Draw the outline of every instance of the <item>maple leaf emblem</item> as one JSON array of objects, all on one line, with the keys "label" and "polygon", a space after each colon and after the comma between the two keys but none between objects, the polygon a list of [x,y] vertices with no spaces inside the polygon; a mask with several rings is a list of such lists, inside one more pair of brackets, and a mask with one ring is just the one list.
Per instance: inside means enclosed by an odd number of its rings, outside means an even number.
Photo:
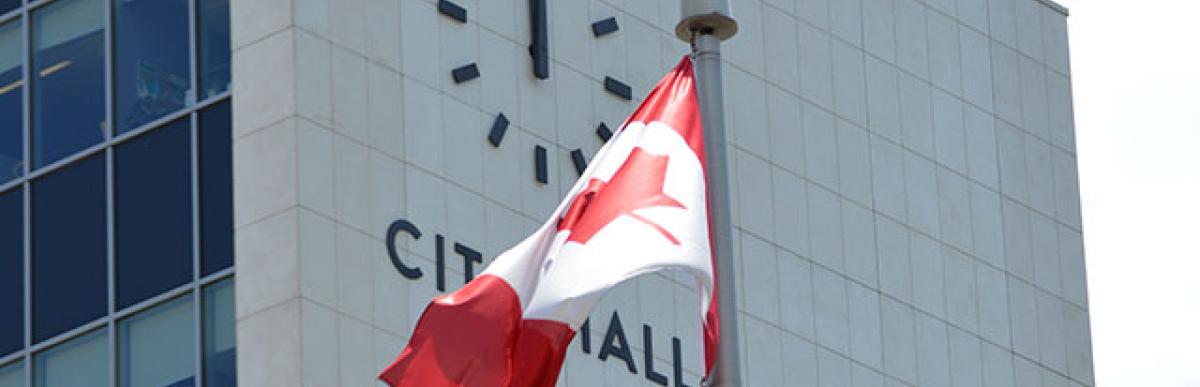
[{"label": "maple leaf emblem", "polygon": [[587,185],[574,199],[558,223],[558,231],[571,230],[567,240],[585,244],[601,229],[621,215],[625,215],[649,225],[675,245],[681,244],[673,235],[660,225],[632,211],[653,207],[672,207],[686,209],[683,205],[663,192],[663,187],[669,156],[650,154],[639,147],[634,149],[623,164],[608,182],[593,178],[588,181]]}]

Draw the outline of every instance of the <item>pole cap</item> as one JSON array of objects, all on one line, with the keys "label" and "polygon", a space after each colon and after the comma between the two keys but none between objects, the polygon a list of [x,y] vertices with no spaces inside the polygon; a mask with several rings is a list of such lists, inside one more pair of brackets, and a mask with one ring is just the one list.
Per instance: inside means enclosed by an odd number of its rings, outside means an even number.
[{"label": "pole cap", "polygon": [[681,0],[681,13],[682,17],[675,29],[676,36],[685,42],[691,42],[694,32],[703,31],[714,35],[723,41],[735,35],[738,29],[737,23],[729,14],[729,7],[726,0]]}]

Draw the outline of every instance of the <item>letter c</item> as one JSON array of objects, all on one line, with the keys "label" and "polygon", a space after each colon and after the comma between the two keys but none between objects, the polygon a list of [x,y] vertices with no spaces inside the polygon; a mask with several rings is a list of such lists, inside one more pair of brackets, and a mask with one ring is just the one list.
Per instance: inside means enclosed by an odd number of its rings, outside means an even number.
[{"label": "letter c", "polygon": [[386,242],[388,252],[390,260],[393,265],[402,275],[408,279],[417,279],[422,278],[423,274],[420,268],[407,266],[401,261],[395,245],[395,238],[400,232],[404,232],[412,236],[414,240],[420,239],[421,233],[417,227],[412,223],[405,219],[398,219],[390,224],[387,231]]}]

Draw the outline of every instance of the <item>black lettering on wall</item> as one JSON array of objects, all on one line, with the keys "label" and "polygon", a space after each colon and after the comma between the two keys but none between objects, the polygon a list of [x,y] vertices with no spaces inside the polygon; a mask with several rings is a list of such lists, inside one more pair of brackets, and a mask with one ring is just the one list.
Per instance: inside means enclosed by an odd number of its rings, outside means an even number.
[{"label": "black lettering on wall", "polygon": [[627,341],[618,313],[614,311],[610,320],[601,349],[598,356],[600,360],[606,360],[610,355],[624,361],[629,372],[636,374],[637,370],[633,358],[630,347]]},{"label": "black lettering on wall", "polygon": [[662,386],[667,386],[669,381],[666,376],[659,373],[654,369],[653,346],[653,335],[651,326],[643,323],[643,338],[644,356],[645,378],[650,381]]},{"label": "black lettering on wall", "polygon": [[591,354],[590,331],[590,319],[586,319],[579,329],[579,335],[582,352],[585,354]]},{"label": "black lettering on wall", "polygon": [[454,251],[458,254],[463,257],[464,267],[464,284],[469,283],[474,277],[474,263],[482,263],[483,257],[481,253],[465,245],[455,242],[454,245]]},{"label": "black lettering on wall", "polygon": [[685,384],[683,376],[682,346],[680,338],[674,337],[672,338],[673,354],[673,374],[675,382],[674,387],[691,387]]},{"label": "black lettering on wall", "polygon": [[[611,356],[623,361],[628,371],[634,374],[638,373],[632,351],[617,311],[613,311],[610,321],[605,333],[598,356],[599,360],[606,361]],[[414,240],[419,240],[423,234],[416,225],[407,219],[398,219],[388,225],[386,244],[391,264],[406,278],[412,280],[423,278],[424,274],[420,268],[409,266],[402,261],[400,253],[396,245],[396,239],[402,233],[407,234]],[[643,323],[643,334],[645,378],[661,386],[667,386],[671,379],[655,369],[652,326]],[[475,264],[482,264],[483,258],[482,253],[460,242],[455,242],[453,248],[464,260],[464,283],[474,279]],[[446,243],[446,236],[435,233],[436,283],[438,291],[442,292],[446,291],[445,275]],[[684,373],[682,342],[678,337],[672,337],[673,387],[690,387],[684,380]],[[590,355],[592,351],[590,319],[584,321],[577,332],[582,352]]]},{"label": "black lettering on wall", "polygon": [[401,261],[400,257],[395,244],[395,239],[401,231],[413,237],[414,241],[420,239],[421,233],[415,225],[406,219],[399,219],[392,222],[388,228],[386,238],[386,245],[390,260],[394,267],[407,279],[420,279],[423,275],[422,271],[416,267],[410,267]]}]

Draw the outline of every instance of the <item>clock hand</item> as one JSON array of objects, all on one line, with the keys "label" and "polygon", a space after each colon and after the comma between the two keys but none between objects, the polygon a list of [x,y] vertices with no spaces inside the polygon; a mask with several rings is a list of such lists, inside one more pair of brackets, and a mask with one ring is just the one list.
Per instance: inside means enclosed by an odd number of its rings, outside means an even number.
[{"label": "clock hand", "polygon": [[549,61],[547,4],[546,0],[529,0],[531,41],[529,48],[530,54],[533,60],[532,68],[534,76],[543,80],[549,78]]}]

